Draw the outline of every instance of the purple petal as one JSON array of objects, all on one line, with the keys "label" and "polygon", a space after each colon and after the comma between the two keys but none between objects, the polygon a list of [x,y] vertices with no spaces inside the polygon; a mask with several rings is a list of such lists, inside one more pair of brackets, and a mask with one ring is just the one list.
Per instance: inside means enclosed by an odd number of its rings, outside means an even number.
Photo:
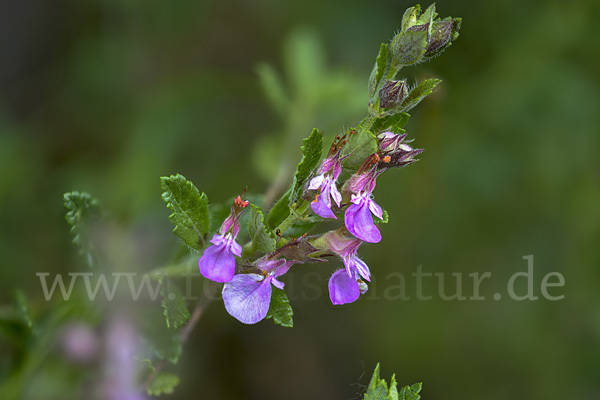
[{"label": "purple petal", "polygon": [[324,175],[322,174],[320,175],[318,175],[313,178],[312,179],[308,187],[309,190],[318,190],[321,186],[324,179]]},{"label": "purple petal", "polygon": [[312,210],[318,215],[324,218],[331,218],[338,219],[335,215],[331,210],[331,204],[329,198],[329,193],[324,191],[323,190],[311,204]]},{"label": "purple petal", "polygon": [[370,281],[370,271],[366,263],[356,256],[351,257],[343,259],[345,265],[347,269],[351,269],[357,271],[365,280]]},{"label": "purple petal", "polygon": [[255,274],[238,274],[228,283],[224,285],[222,294],[226,310],[231,315],[243,323],[248,324],[253,324],[258,322],[265,318],[269,309],[272,290],[270,278],[265,278],[261,275]]},{"label": "purple petal", "polygon": [[341,203],[342,199],[342,196],[338,189],[337,188],[335,182],[332,182],[331,191],[331,196],[339,208]]},{"label": "purple petal", "polygon": [[383,212],[382,208],[371,199],[368,199],[369,207],[370,211],[377,217],[381,220],[383,220]]},{"label": "purple petal", "polygon": [[345,269],[342,269],[335,272],[330,279],[328,284],[329,288],[330,298],[334,305],[339,305],[354,302],[360,297],[360,289],[357,280],[353,277],[348,277]]},{"label": "purple petal", "polygon": [[221,244],[208,247],[204,252],[198,263],[200,272],[205,278],[221,283],[228,282],[234,277],[236,264],[234,255],[228,250],[226,244]]},{"label": "purple petal", "polygon": [[273,278],[271,283],[277,288],[283,290],[285,286],[286,285],[282,282],[274,278]]},{"label": "purple petal", "polygon": [[381,235],[378,229],[374,223],[368,206],[366,201],[362,201],[358,204],[351,204],[346,211],[345,216],[345,224],[347,229],[357,238],[370,243],[378,243],[381,239]]}]

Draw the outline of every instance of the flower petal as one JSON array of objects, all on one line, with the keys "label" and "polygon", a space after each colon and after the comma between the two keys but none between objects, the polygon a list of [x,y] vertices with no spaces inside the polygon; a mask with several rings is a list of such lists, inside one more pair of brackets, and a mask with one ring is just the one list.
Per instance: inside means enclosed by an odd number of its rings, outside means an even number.
[{"label": "flower petal", "polygon": [[317,198],[311,203],[311,207],[314,212],[318,215],[324,218],[329,218],[338,219],[335,215],[331,210],[331,205],[330,200],[328,203],[329,197],[329,192],[323,192],[317,196]]},{"label": "flower petal", "polygon": [[318,190],[321,186],[322,183],[324,179],[324,174],[320,174],[322,175],[318,175],[311,179],[310,183],[308,187],[309,190]]},{"label": "flower petal", "polygon": [[253,324],[258,322],[265,318],[269,309],[272,290],[270,278],[265,278],[261,275],[257,274],[238,274],[228,283],[224,285],[222,294],[226,310],[231,315],[243,323],[248,324]]},{"label": "flower petal", "polygon": [[378,218],[381,220],[383,220],[383,212],[382,208],[371,199],[368,199],[369,207],[370,211]]},{"label": "flower petal", "polygon": [[221,244],[208,247],[204,252],[198,263],[200,272],[205,278],[221,283],[228,282],[234,277],[236,264],[234,255],[228,250],[226,244]]},{"label": "flower petal", "polygon": [[348,277],[345,269],[340,269],[331,276],[328,286],[331,300],[334,305],[340,305],[356,301],[360,295],[360,289],[357,280],[353,277]]},{"label": "flower petal", "polygon": [[352,203],[345,212],[345,224],[347,229],[357,238],[370,243],[378,243],[381,239],[381,235],[378,229],[374,223],[366,200],[358,204]]}]

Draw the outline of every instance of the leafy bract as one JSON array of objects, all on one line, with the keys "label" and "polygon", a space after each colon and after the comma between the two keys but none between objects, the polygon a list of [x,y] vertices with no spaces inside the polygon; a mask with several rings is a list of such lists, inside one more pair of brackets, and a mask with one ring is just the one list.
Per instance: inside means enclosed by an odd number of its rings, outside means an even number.
[{"label": "leafy bract", "polygon": [[167,205],[173,212],[168,218],[175,227],[173,231],[186,245],[195,250],[201,250],[204,244],[204,236],[208,231],[210,222],[207,197],[204,193],[200,194],[199,190],[195,187],[193,183],[187,180],[184,176],[178,174],[174,176],[161,177],[162,197]]},{"label": "leafy bract", "polygon": [[273,287],[272,292],[270,307],[266,318],[273,318],[274,323],[280,325],[284,327],[293,327],[293,311],[289,302],[289,300],[286,294],[283,290]]},{"label": "leafy bract", "polygon": [[190,317],[190,313],[182,292],[175,284],[165,277],[161,277],[160,284],[161,282],[161,294],[162,298],[161,305],[163,309],[163,314],[166,320],[166,324],[169,329],[177,329],[186,324]]}]

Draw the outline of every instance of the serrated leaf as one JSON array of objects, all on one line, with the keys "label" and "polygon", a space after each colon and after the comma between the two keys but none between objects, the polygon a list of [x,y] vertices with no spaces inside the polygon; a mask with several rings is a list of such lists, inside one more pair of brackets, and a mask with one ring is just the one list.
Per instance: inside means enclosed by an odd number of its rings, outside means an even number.
[{"label": "serrated leaf", "polygon": [[165,360],[173,364],[176,364],[182,352],[181,336],[179,332],[174,330],[167,328],[166,324],[161,322],[163,316],[160,309],[153,308],[145,310],[140,320],[142,325],[140,341],[146,346],[148,354],[153,356],[160,360]]},{"label": "serrated leaf", "polygon": [[374,66],[369,79],[369,97],[373,98],[377,92],[377,89],[380,82],[384,75],[388,62],[389,45],[385,43],[382,43]]},{"label": "serrated leaf", "polygon": [[178,329],[186,324],[190,317],[190,313],[182,292],[177,286],[166,277],[162,277],[160,280],[161,286],[161,294],[162,298],[161,305],[163,309],[163,314],[165,317],[167,327],[172,330]]},{"label": "serrated leaf", "polygon": [[270,306],[266,318],[273,318],[274,323],[289,328],[293,327],[293,311],[289,302],[289,300],[286,294],[283,290],[273,287],[272,292]]},{"label": "serrated leaf", "polygon": [[164,394],[173,394],[175,387],[180,383],[180,379],[177,375],[167,372],[161,372],[155,376],[148,386],[146,390],[148,395],[154,396],[158,396]]},{"label": "serrated leaf", "polygon": [[368,130],[360,126],[356,129],[356,133],[349,135],[347,143],[344,147],[342,154],[345,157],[342,162],[342,167],[353,170],[357,170],[367,158],[378,151],[378,145],[375,136]]},{"label": "serrated leaf", "polygon": [[410,115],[406,113],[397,113],[392,115],[388,115],[375,119],[371,125],[370,131],[376,135],[381,132],[385,131],[389,131],[396,134],[400,134],[405,132],[403,128],[407,123],[410,117]]},{"label": "serrated leaf", "polygon": [[420,400],[421,396],[419,394],[422,388],[422,383],[417,383],[410,386],[404,386],[400,391],[399,396],[399,400]]},{"label": "serrated leaf", "polygon": [[366,392],[364,396],[364,400],[419,400],[420,396],[419,393],[422,385],[420,383],[403,387],[399,394],[397,388],[397,383],[395,379],[395,375],[392,375],[390,382],[389,389],[385,380],[380,378],[379,372],[380,370],[380,364],[378,363],[375,368],[374,372]]},{"label": "serrated leaf", "polygon": [[292,187],[293,188],[290,197],[290,201],[293,202],[297,200],[302,192],[304,183],[311,173],[317,166],[320,161],[323,147],[322,139],[322,135],[315,127],[309,137],[303,140],[303,145],[301,149],[303,156],[297,168]]},{"label": "serrated leaf", "polygon": [[210,222],[207,197],[204,193],[200,194],[199,190],[189,181],[178,173],[177,175],[168,177],[161,177],[162,198],[168,206],[173,212],[168,218],[175,227],[173,231],[186,245],[196,250],[201,250],[204,244],[204,236],[208,231]]},{"label": "serrated leaf", "polygon": [[75,191],[63,194],[64,206],[67,210],[65,218],[71,227],[70,231],[73,236],[73,243],[79,246],[79,254],[85,257],[88,266],[92,267],[95,263],[94,259],[96,251],[91,239],[91,226],[95,220],[99,217],[101,213],[99,204],[97,200],[87,193]]},{"label": "serrated leaf", "polygon": [[266,226],[264,213],[261,208],[251,203],[251,212],[249,220],[249,235],[255,249],[262,252],[268,253],[276,250],[276,239],[272,236],[270,231]]},{"label": "serrated leaf", "polygon": [[404,112],[408,111],[417,105],[421,101],[426,97],[431,94],[433,90],[442,80],[434,78],[425,80],[418,85],[412,89],[407,97],[403,102],[400,108]]},{"label": "serrated leaf", "polygon": [[384,209],[382,214],[383,219],[379,219],[378,217],[374,217],[376,218],[375,223],[378,224],[387,224],[389,221],[389,217],[388,212]]},{"label": "serrated leaf", "polygon": [[274,229],[282,223],[290,214],[290,209],[289,205],[292,188],[290,188],[274,205],[269,212],[267,219],[267,224],[270,229]]}]

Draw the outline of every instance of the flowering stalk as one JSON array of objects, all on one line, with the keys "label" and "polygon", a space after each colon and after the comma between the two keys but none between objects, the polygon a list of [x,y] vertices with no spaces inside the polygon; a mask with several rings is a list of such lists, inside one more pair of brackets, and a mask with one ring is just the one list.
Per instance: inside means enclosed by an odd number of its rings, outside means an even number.
[{"label": "flowering stalk", "polygon": [[[224,284],[222,293],[226,310],[235,318],[246,324],[254,324],[268,317],[285,326],[291,326],[292,310],[283,291],[286,285],[279,279],[297,263],[339,261],[344,266],[334,271],[328,282],[330,300],[335,305],[352,303],[368,290],[372,272],[356,252],[363,243],[378,243],[384,239],[379,225],[388,221],[387,213],[374,198],[377,179],[383,172],[415,163],[422,150],[413,148],[404,128],[409,118],[407,112],[426,97],[440,81],[436,79],[427,79],[411,89],[407,80],[396,77],[401,68],[437,56],[457,38],[461,22],[459,18],[438,19],[433,5],[421,13],[417,5],[403,15],[401,31],[387,44],[382,45],[369,80],[368,114],[359,125],[336,137],[322,159],[323,136],[316,128],[303,143],[302,156],[290,188],[266,213],[256,204],[252,204],[247,227],[239,222],[249,202],[237,197],[228,215],[218,229],[209,230],[209,220],[218,219],[205,197],[188,181],[170,185],[168,177],[164,183],[169,192],[162,195],[174,211],[172,220],[176,225],[175,233],[193,250],[202,251],[202,245],[209,232],[213,233],[210,246],[205,249],[198,262],[200,272],[205,278]],[[338,229],[319,233],[318,226],[324,219],[337,220]],[[181,204],[194,204],[193,210],[181,211]],[[193,200],[177,198],[180,191],[189,194]]]}]

